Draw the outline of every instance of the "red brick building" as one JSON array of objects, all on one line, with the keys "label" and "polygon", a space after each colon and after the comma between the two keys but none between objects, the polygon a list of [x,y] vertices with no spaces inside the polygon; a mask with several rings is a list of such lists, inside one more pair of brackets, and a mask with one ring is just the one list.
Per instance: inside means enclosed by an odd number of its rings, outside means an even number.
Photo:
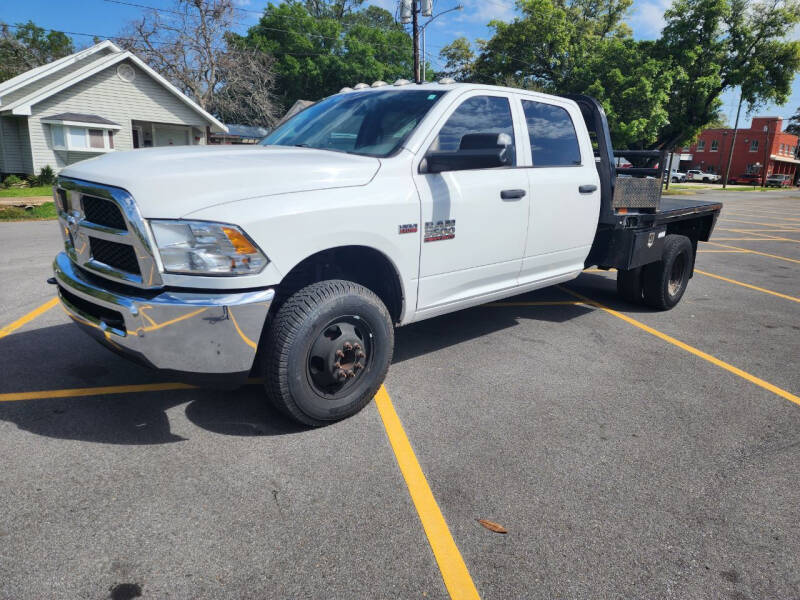
[{"label": "red brick building", "polygon": [[[782,119],[778,117],[754,117],[749,129],[738,129],[731,164],[731,177],[738,177],[744,174],[762,175],[765,163],[767,176],[782,173],[792,175],[794,182],[800,177],[799,161],[795,156],[799,141],[798,136],[782,132]],[[681,169],[700,169],[704,171],[725,175],[734,129],[707,129],[700,134],[697,142],[688,149],[692,159],[681,161]]]}]

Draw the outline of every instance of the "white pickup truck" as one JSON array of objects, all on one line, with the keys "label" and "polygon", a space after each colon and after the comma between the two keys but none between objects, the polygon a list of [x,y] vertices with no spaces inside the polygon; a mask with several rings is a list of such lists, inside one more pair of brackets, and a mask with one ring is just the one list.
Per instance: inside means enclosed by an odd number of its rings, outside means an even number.
[{"label": "white pickup truck", "polygon": [[613,156],[656,162],[658,152],[612,150],[603,108],[589,97],[565,98],[506,88],[467,84],[408,85],[401,81],[338,93],[297,114],[257,146],[175,147],[111,153],[64,168],[54,190],[65,247],[54,261],[55,281],[65,310],[82,328],[116,352],[197,383],[208,379],[237,386],[255,372],[264,378],[267,397],[288,415],[308,425],[322,425],[352,415],[369,402],[385,378],[393,353],[394,327],[573,279],[588,265],[618,269],[618,290],[627,300],[666,310],[678,303],[692,274],[697,241],[708,240],[722,205],[702,202],[660,202],[661,171],[644,167],[615,170]]},{"label": "white pickup truck", "polygon": [[721,175],[707,172],[697,169],[692,169],[687,171],[686,176],[688,181],[711,183],[717,182],[721,180]]}]

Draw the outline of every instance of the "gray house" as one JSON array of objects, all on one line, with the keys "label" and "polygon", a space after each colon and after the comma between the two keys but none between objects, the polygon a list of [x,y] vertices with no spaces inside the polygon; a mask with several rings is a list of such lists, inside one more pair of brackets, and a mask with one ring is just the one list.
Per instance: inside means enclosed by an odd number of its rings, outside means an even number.
[{"label": "gray house", "polygon": [[108,152],[155,146],[205,144],[209,132],[227,132],[227,128],[130,52],[122,50],[110,41],[105,41],[72,55],[33,69],[0,84],[0,174],[34,174],[47,164],[57,171],[69,164]]}]

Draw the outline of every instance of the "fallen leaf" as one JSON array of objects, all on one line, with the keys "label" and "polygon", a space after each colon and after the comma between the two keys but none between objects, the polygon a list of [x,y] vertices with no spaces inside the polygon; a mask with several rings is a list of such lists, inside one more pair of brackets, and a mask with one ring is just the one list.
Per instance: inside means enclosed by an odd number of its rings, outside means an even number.
[{"label": "fallen leaf", "polygon": [[478,519],[478,522],[483,526],[491,531],[498,533],[504,534],[508,533],[506,529],[502,526],[497,523],[488,520],[482,519]]}]

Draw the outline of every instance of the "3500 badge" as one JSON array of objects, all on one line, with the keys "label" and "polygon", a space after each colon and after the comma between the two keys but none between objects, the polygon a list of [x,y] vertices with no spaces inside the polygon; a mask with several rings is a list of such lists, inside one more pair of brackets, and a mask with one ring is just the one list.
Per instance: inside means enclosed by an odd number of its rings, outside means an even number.
[{"label": "3500 badge", "polygon": [[455,226],[456,222],[454,218],[451,220],[442,220],[434,222],[426,222],[424,232],[424,242],[429,242],[453,239],[455,236],[456,227]]}]

